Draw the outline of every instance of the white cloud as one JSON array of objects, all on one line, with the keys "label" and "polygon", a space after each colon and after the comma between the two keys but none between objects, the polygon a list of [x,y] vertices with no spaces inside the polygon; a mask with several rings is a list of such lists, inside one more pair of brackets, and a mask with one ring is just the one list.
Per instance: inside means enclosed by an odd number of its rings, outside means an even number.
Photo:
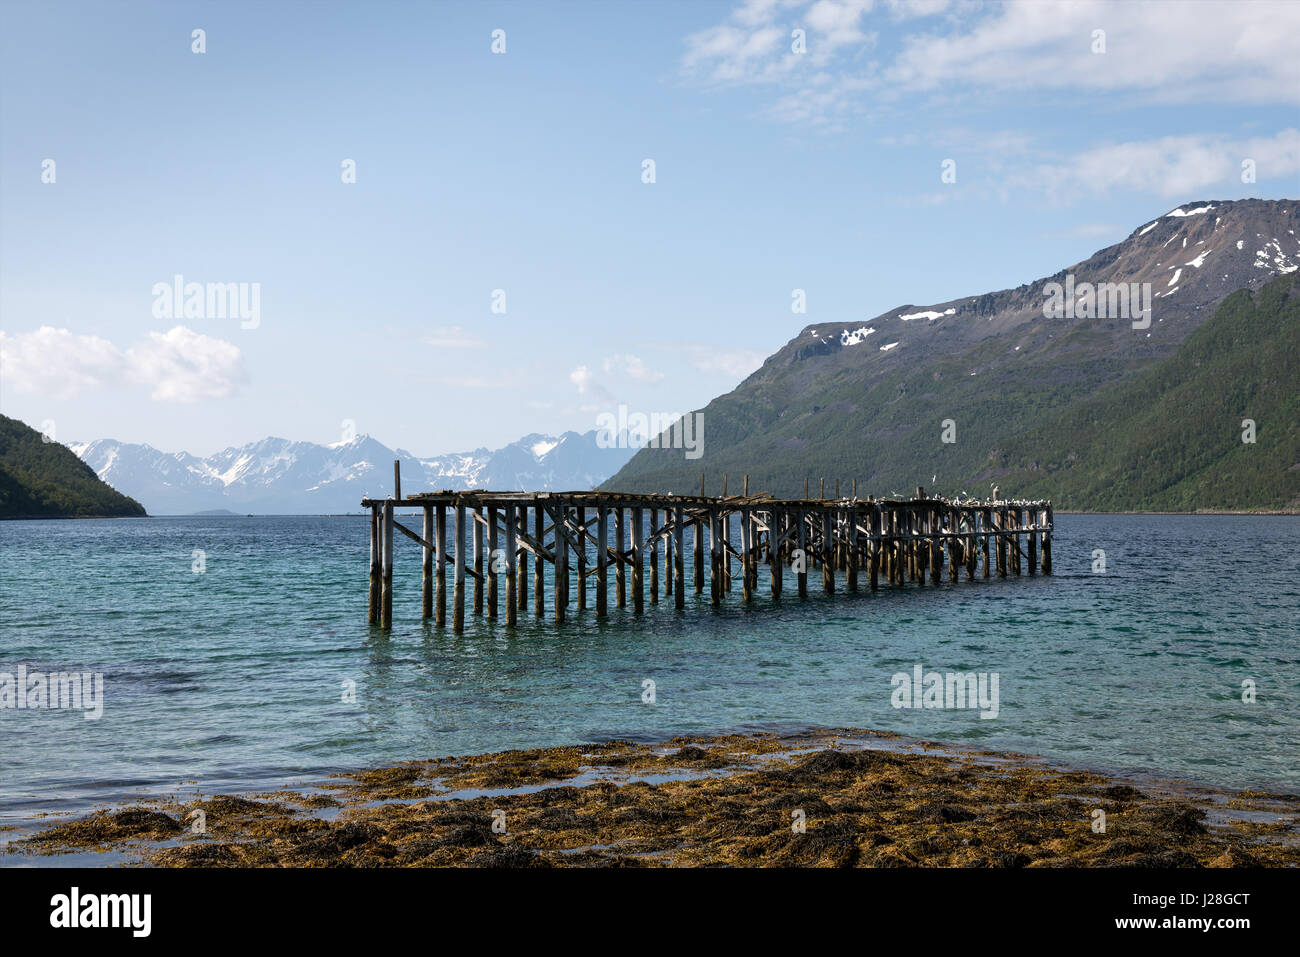
[{"label": "white cloud", "polygon": [[6,385],[20,392],[35,392],[55,398],[69,398],[84,389],[94,388],[120,380],[123,369],[123,355],[110,341],[94,336],[76,335],[66,329],[43,326],[33,332],[10,337],[0,330],[0,377]]},{"label": "white cloud", "polygon": [[603,358],[603,367],[606,374],[624,375],[638,382],[647,383],[654,383],[660,381],[664,378],[664,372],[649,369],[639,357],[629,354],[617,354]]},{"label": "white cloud", "polygon": [[231,343],[195,332],[183,326],[177,326],[165,333],[151,332],[146,341],[126,350],[127,375],[130,380],[152,388],[151,398],[158,401],[193,402],[202,399],[223,398],[233,394],[246,377],[239,349]]},{"label": "white cloud", "polygon": [[[1287,3],[1215,2],[1112,2],[1108,0],[1080,0],[1069,4],[1032,2],[1005,3],[972,25],[945,35],[910,36],[885,75],[888,82],[912,90],[977,88],[1010,90],[1065,88],[1138,92],[1162,102],[1300,102],[1300,58],[1295,55],[1295,37],[1300,29],[1300,5]],[[1093,30],[1105,30],[1106,52],[1092,53]]]},{"label": "white cloud", "polygon": [[469,332],[459,325],[435,328],[431,333],[422,339],[425,344],[439,348],[479,348],[486,344],[484,340]]},{"label": "white cloud", "polygon": [[580,394],[585,393],[593,378],[592,374],[588,367],[584,365],[580,365],[570,372],[569,377],[570,381],[576,386]]},{"label": "white cloud", "polygon": [[737,349],[727,350],[704,344],[693,344],[684,347],[692,367],[701,372],[737,380],[742,380],[760,367],[766,357],[762,352],[745,349]]},{"label": "white cloud", "polygon": [[158,401],[191,402],[208,398],[223,398],[234,393],[247,378],[240,350],[233,344],[177,326],[165,333],[151,332],[146,339],[125,350],[98,336],[76,334],[67,329],[43,326],[33,332],[10,336],[0,332],[0,373],[6,384],[19,391],[40,393],[57,398],[69,398],[87,389],[126,384],[141,384],[151,389],[151,398]]},{"label": "white cloud", "polygon": [[[1294,39],[1300,31],[1300,3],[1244,2],[1240,0],[1152,1],[1078,0],[1068,3],[1015,0],[1001,4],[960,5],[944,20],[927,19],[887,50],[877,50],[878,33],[868,28],[887,12],[894,21],[930,18],[951,8],[945,0],[890,0],[880,7],[867,0],[783,0],[741,5],[721,24],[687,35],[682,63],[684,75],[718,84],[771,84],[782,92],[766,111],[777,121],[825,126],[837,117],[874,110],[910,94],[951,99],[1060,89],[1128,94],[1138,100],[1163,103],[1300,103],[1300,56],[1295,56]],[[808,54],[791,55],[790,30],[797,25],[808,29]],[[1092,53],[1094,29],[1106,32],[1106,53]]]},{"label": "white cloud", "polygon": [[1183,200],[1210,189],[1239,186],[1242,160],[1254,159],[1259,180],[1292,177],[1300,174],[1300,130],[1287,129],[1272,137],[1259,137],[1241,140],[1202,134],[1103,145],[1081,152],[1062,163],[1041,165],[1011,178],[1010,184],[1044,191],[1053,196],[1073,196],[1083,193],[1101,194],[1116,188],[1138,190]]}]

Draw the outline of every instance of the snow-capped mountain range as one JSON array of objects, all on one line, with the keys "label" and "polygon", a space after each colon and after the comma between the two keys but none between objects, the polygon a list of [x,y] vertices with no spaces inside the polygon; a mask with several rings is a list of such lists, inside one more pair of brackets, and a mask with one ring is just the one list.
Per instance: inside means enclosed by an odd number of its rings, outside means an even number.
[{"label": "snow-capped mountain range", "polygon": [[145,444],[130,444],[108,439],[68,446],[112,487],[142,503],[150,514],[183,514],[219,510],[263,514],[324,514],[358,511],[363,496],[381,497],[392,493],[394,459],[401,462],[403,492],[481,488],[534,491],[591,489],[618,470],[635,453],[635,448],[600,448],[594,430],[581,434],[570,431],[558,436],[531,434],[503,448],[421,458],[401,449],[391,449],[366,434],[331,446],[273,437],[201,458],[185,452],[165,453]]}]

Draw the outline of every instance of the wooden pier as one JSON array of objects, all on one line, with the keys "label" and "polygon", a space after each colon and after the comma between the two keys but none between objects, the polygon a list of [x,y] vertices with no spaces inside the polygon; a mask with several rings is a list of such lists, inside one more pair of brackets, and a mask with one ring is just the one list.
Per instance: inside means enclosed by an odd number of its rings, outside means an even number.
[{"label": "wooden pier", "polygon": [[[822,591],[833,594],[841,575],[849,592],[858,590],[864,576],[872,592],[882,584],[933,583],[976,577],[1051,574],[1052,505],[1042,501],[959,501],[927,496],[921,487],[913,499],[857,499],[855,481],[851,497],[776,499],[765,493],[732,495],[713,497],[592,491],[536,493],[480,491],[442,491],[401,497],[400,477],[395,477],[395,498],[362,500],[370,512],[369,622],[387,629],[393,624],[394,533],[413,539],[422,549],[422,617],[447,625],[447,578],[451,567],[452,630],[463,631],[467,602],[473,613],[514,626],[521,615],[552,616],[560,624],[572,613],[607,617],[612,583],[617,608],[630,604],[636,614],[663,600],[683,609],[688,586],[700,595],[707,587],[713,605],[724,603],[738,575],[741,600],[750,602],[758,591],[760,565],[766,568],[772,599],[779,599],[790,586],[800,598],[807,595],[810,575],[820,575]],[[396,508],[422,510],[423,521],[419,532],[395,520]],[[534,569],[530,612],[529,561]],[[688,548],[693,572],[687,585]],[[546,600],[548,565],[552,597]]]}]

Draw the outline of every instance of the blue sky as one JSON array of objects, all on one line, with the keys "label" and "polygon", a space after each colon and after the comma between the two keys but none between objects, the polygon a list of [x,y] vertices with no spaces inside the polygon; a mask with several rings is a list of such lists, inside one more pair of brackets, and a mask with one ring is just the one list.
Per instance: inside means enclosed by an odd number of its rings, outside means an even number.
[{"label": "blue sky", "polygon": [[[348,424],[420,455],[498,446],[530,432],[585,431],[618,402],[644,412],[692,410],[732,387],[809,322],[865,320],[902,303],[925,305],[1029,282],[1079,260],[1187,200],[1300,197],[1300,4],[1283,2],[981,3],[867,0],[443,4],[7,2],[0,10],[0,409],[69,441],[107,437],[204,454],[269,435],[337,442]],[[254,329],[228,317],[158,317],[154,285],[181,274],[186,282],[259,284],[260,312]],[[791,313],[792,290],[806,290],[807,314]],[[1255,160],[1257,182],[1241,182],[1242,159]],[[505,314],[492,312],[493,290],[505,290]],[[193,53],[192,30],[205,30],[205,53]],[[505,30],[505,53],[492,53],[493,30]],[[955,160],[956,182],[942,182],[943,161]],[[356,183],[341,181],[346,159],[356,162]],[[643,182],[643,160],[655,161],[655,182]]]}]

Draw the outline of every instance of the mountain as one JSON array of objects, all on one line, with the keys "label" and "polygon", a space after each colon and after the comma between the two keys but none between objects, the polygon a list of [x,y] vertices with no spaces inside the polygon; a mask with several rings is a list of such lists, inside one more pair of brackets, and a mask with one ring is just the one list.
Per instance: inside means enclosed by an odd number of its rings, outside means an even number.
[{"label": "mountain", "polygon": [[404,493],[441,489],[564,490],[593,488],[627,462],[634,450],[598,447],[595,430],[582,434],[568,431],[559,436],[529,435],[503,448],[422,458],[400,449],[394,450],[366,435],[328,446],[273,437],[201,458],[183,452],[165,453],[143,444],[129,444],[107,439],[70,446],[100,479],[146,503],[154,514],[184,514],[225,509],[238,513],[278,513],[301,514],[355,512],[363,496],[382,496],[392,493],[392,461],[400,460]]},{"label": "mountain", "polygon": [[146,511],[138,502],[119,493],[100,480],[91,469],[66,447],[56,442],[46,441],[41,434],[18,420],[0,414],[0,518],[127,517],[144,516]]},{"label": "mountain", "polygon": [[[800,495],[805,479],[858,479],[860,494],[909,492],[918,484],[946,494],[983,494],[997,481],[1006,495],[1029,489],[1054,497],[1048,466],[1064,451],[1076,476],[1108,474],[1103,463],[1085,458],[1104,451],[1070,432],[1059,436],[1047,430],[1078,424],[1066,414],[1092,401],[1129,394],[1115,391],[1173,358],[1229,295],[1295,272],[1300,263],[1300,202],[1241,200],[1191,202],[1138,227],[1126,239],[1048,277],[1018,287],[929,305],[906,304],[867,321],[817,323],[806,327],[733,391],[712,401],[701,411],[706,426],[702,458],[688,462],[679,449],[643,449],[603,487],[611,489],[686,492],[698,490],[702,471],[716,492],[723,473],[751,476],[751,489]],[[1137,283],[1150,306],[1149,323],[1115,315],[1114,302],[1103,297],[1107,318],[1094,318],[1093,293],[1100,284]],[[1223,507],[1285,507],[1290,501],[1286,482],[1272,480],[1215,500]],[[1118,508],[1120,499],[1085,481],[1069,494],[1070,508]],[[1063,315],[1050,310],[1054,282],[1073,294]],[[1094,421],[1091,427],[1117,441],[1127,420]],[[1173,488],[1187,476],[1173,471],[1152,477],[1162,488]],[[1198,377],[1211,371],[1189,363],[1190,351],[1173,367]],[[1171,500],[1144,484],[1143,508]],[[1297,428],[1293,419],[1269,424],[1274,435]],[[1193,468],[1190,460],[1161,460],[1162,469]],[[1203,420],[1196,428],[1219,436],[1219,425]],[[1252,415],[1242,408],[1231,426]]]},{"label": "mountain", "polygon": [[[1105,394],[1073,405],[1010,441],[988,474],[1026,498],[1051,496],[1063,508],[1188,511],[1197,509],[1300,508],[1300,302],[1300,272],[1275,277],[1258,291],[1238,290],[1222,302],[1212,317],[1192,332],[1172,356]],[[1243,441],[1243,419],[1255,422],[1254,442]]]}]

